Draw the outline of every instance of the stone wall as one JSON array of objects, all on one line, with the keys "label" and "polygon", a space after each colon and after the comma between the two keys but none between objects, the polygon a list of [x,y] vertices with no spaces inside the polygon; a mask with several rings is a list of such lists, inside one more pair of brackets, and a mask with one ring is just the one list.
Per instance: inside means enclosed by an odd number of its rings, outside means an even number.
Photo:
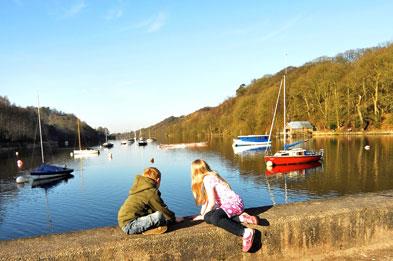
[{"label": "stone wall", "polygon": [[202,222],[185,221],[174,226],[165,234],[148,236],[138,235],[126,236],[116,227],[109,227],[69,233],[6,241],[0,241],[0,260],[13,260],[17,259],[30,260],[44,259],[69,260],[139,260],[180,259],[184,260],[197,259],[220,259],[235,260],[244,259],[248,260],[265,259],[302,259],[319,255],[323,253],[332,253],[348,249],[359,248],[382,242],[392,242],[393,236],[393,191],[380,192],[347,196],[326,200],[321,200],[275,206],[267,206],[246,210],[250,213],[257,214],[261,219],[261,225],[255,227],[258,231],[253,253],[241,253],[241,238],[232,235],[225,231]]}]

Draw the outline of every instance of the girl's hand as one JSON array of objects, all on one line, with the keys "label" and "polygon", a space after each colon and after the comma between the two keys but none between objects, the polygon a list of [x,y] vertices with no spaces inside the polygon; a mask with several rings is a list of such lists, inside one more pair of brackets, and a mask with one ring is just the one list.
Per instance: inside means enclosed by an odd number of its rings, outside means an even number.
[{"label": "girl's hand", "polygon": [[198,215],[194,217],[193,220],[194,221],[200,220],[204,220],[204,219],[202,215]]},{"label": "girl's hand", "polygon": [[176,222],[178,223],[184,221],[184,218],[182,217],[176,217]]}]

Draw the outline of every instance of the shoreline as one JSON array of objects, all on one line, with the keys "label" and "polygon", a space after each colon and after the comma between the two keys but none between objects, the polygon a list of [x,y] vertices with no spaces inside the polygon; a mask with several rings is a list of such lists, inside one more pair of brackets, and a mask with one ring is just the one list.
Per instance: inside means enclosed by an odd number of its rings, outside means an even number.
[{"label": "shoreline", "polygon": [[374,130],[372,131],[313,131],[312,134],[313,138],[315,136],[336,136],[343,135],[366,136],[374,136],[379,135],[383,136],[388,135],[393,135],[393,130],[377,130],[379,131]]}]

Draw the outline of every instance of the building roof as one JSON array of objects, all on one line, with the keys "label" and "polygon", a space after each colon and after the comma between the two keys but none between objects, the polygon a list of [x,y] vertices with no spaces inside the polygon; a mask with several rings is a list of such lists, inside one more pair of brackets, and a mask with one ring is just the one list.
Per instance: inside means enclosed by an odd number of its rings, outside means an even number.
[{"label": "building roof", "polygon": [[313,128],[312,124],[308,121],[294,121],[287,123],[287,127],[291,128],[292,129],[301,129],[305,128],[308,129],[313,129]]}]

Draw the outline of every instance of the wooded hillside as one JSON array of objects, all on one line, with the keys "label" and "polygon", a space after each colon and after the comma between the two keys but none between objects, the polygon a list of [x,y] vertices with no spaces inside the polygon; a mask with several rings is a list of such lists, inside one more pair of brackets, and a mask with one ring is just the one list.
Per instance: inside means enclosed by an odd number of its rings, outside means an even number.
[{"label": "wooded hillside", "polygon": [[[347,51],[334,57],[321,57],[300,67],[288,67],[286,76],[287,96],[287,121],[301,121],[308,120],[319,130],[345,130],[350,128],[354,130],[386,129],[393,128],[393,44],[388,44],[380,47]],[[178,117],[171,117],[149,128],[156,135],[188,137],[194,137],[200,135],[242,135],[268,133],[271,123],[279,86],[285,69],[273,75],[269,75],[253,81],[249,85],[243,84],[238,88],[234,97],[229,98],[217,107],[207,107],[186,116]],[[282,130],[282,98],[276,120],[279,124],[275,124],[275,131]]]},{"label": "wooded hillside", "polygon": [[[39,143],[38,120],[37,107],[32,107],[22,108],[11,104],[7,97],[0,96],[0,145],[7,146],[18,143]],[[45,107],[40,109],[43,136],[45,141],[57,142],[59,146],[64,146],[66,140],[71,147],[77,146],[77,119],[75,115],[63,113],[56,110]],[[105,140],[105,129],[101,128],[96,130],[92,128],[84,122],[81,122],[80,128],[81,130],[82,141],[84,145],[91,145],[96,144],[101,140]]]}]

